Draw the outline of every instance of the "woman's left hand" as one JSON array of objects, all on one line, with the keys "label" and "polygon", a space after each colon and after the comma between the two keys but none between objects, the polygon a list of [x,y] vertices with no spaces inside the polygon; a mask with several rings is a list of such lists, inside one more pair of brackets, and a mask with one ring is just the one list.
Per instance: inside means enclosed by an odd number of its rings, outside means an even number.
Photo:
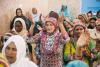
[{"label": "woman's left hand", "polygon": [[60,16],[58,20],[58,22],[59,24],[63,24],[64,18],[64,16]]}]

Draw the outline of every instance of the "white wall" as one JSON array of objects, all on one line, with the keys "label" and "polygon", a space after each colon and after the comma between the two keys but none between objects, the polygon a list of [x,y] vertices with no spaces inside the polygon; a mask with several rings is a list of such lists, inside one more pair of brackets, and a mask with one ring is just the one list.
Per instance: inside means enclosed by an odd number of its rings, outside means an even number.
[{"label": "white wall", "polygon": [[44,13],[42,14],[47,15],[50,10],[59,11],[61,8],[62,3],[66,5],[68,5],[68,6],[70,9],[73,16],[77,16],[80,12],[80,1],[82,0],[0,0],[0,35],[6,33],[4,32],[8,32],[9,31],[9,27],[10,21],[13,17],[15,14],[15,12],[16,8],[21,7],[23,10],[25,15],[25,12],[30,11],[31,11],[32,6],[33,7],[36,7],[39,12],[40,13]]}]

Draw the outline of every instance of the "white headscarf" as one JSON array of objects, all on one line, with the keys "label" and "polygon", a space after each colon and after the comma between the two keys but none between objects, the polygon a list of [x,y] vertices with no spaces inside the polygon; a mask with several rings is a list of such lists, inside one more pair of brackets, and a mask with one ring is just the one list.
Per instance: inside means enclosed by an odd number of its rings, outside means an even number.
[{"label": "white headscarf", "polygon": [[[26,38],[28,31],[27,32],[25,21],[21,18],[16,18],[14,22],[12,31],[13,31],[17,34],[23,36],[26,40]],[[20,31],[22,32],[17,32],[15,29],[16,21],[21,21],[21,22],[23,26],[22,30]]]},{"label": "white headscarf", "polygon": [[24,39],[20,36],[18,35],[13,35],[15,36],[11,36],[7,41],[4,46],[2,50],[2,52],[5,56],[5,50],[8,45],[12,42],[14,42],[17,50],[17,56],[15,57],[17,57],[15,62],[11,64],[10,63],[10,67],[37,67],[37,65],[29,60],[30,59],[26,58],[26,43]]},{"label": "white headscarf", "polygon": [[22,25],[23,25],[23,29],[26,29],[26,25],[24,20],[21,18],[16,18],[14,21],[13,27],[15,28],[16,21],[21,21]]}]

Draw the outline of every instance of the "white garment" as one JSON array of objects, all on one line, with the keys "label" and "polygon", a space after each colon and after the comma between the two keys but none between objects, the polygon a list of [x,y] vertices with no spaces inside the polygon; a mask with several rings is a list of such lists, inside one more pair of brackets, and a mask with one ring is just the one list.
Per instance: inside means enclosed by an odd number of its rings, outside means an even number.
[{"label": "white garment", "polygon": [[96,30],[96,28],[92,29],[88,29],[90,34],[90,37],[94,39],[100,39],[100,32]]},{"label": "white garment", "polygon": [[5,56],[5,50],[8,45],[10,44],[8,43],[14,42],[17,50],[17,56],[15,57],[17,57],[15,62],[9,65],[11,67],[36,67],[38,66],[27,58],[26,57],[26,43],[24,39],[20,36],[18,35],[13,35],[15,36],[11,36],[7,41],[4,46],[2,50],[2,52]]},{"label": "white garment", "polygon": [[[25,21],[21,18],[16,18],[14,22],[12,31],[14,31],[17,35],[21,35],[26,41],[27,37],[28,31],[27,32]],[[21,21],[21,22],[23,26],[22,30],[20,31],[22,32],[17,32],[15,29],[16,20],[17,21]]]}]

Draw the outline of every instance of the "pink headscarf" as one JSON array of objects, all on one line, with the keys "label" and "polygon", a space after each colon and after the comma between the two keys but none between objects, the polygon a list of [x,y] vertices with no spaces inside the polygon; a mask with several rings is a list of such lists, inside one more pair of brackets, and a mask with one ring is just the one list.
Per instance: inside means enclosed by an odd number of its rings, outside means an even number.
[{"label": "pink headscarf", "polygon": [[85,27],[85,25],[78,19],[76,19],[72,22],[74,22],[74,27],[76,27],[78,25]]},{"label": "pink headscarf", "polygon": [[53,23],[54,27],[55,25],[55,30],[58,26],[57,21],[55,18],[51,17],[47,18],[46,17],[43,29],[44,30],[46,31],[45,25],[46,27],[46,22],[50,22]]}]

